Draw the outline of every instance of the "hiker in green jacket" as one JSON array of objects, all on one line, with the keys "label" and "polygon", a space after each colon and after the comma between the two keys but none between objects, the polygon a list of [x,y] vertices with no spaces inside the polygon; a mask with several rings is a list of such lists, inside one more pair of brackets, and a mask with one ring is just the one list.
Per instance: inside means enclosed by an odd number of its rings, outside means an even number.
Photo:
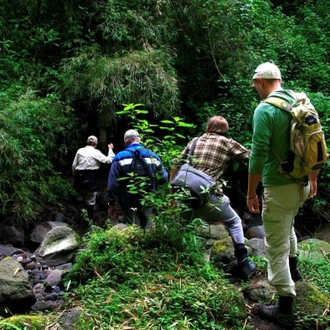
[{"label": "hiker in green jacket", "polygon": [[[279,298],[278,302],[274,305],[259,305],[258,314],[261,318],[268,319],[285,327],[290,327],[294,324],[293,303],[293,298],[296,294],[294,282],[302,278],[297,266],[297,239],[294,228],[294,219],[298,212],[299,208],[306,199],[308,194],[315,195],[317,190],[317,178],[318,170],[313,173],[303,186],[292,179],[283,177],[277,170],[280,163],[274,152],[278,154],[281,159],[286,160],[290,147],[289,141],[291,114],[270,104],[261,102],[254,111],[252,145],[249,166],[249,178],[247,196],[247,207],[251,213],[259,213],[259,201],[256,192],[260,180],[264,188],[262,206],[262,216],[265,233],[265,243],[268,256],[268,282],[275,287]],[[274,64],[267,62],[258,66],[253,77],[251,86],[256,89],[261,100],[271,96],[277,96],[292,104],[295,99],[294,93],[288,90],[284,90],[281,85],[282,81],[280,69]]]}]

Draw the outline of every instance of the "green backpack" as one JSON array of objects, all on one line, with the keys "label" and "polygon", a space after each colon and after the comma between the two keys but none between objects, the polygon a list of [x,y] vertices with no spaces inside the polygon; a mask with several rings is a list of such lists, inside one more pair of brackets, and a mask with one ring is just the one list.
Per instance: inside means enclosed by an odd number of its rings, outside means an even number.
[{"label": "green backpack", "polygon": [[307,176],[312,172],[321,168],[326,163],[328,155],[324,134],[320,123],[318,114],[314,107],[310,102],[305,93],[295,93],[296,100],[293,104],[289,104],[284,100],[278,97],[270,97],[264,100],[264,102],[271,104],[283,110],[290,112],[292,116],[290,138],[290,150],[287,161],[283,161],[273,149],[273,152],[279,161],[278,172],[288,178],[301,179]]}]

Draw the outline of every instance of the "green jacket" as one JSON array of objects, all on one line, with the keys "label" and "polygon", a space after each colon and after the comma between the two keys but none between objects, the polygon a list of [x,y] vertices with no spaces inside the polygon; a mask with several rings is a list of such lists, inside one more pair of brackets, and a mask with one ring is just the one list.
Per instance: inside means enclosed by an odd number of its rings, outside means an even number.
[{"label": "green jacket", "polygon": [[[290,125],[291,117],[290,113],[282,110],[272,105],[261,102],[254,111],[253,122],[253,132],[252,145],[249,166],[249,172],[252,174],[262,174],[262,181],[264,186],[277,186],[290,184],[294,181],[291,179],[287,179],[276,172],[279,165],[279,161],[278,160],[272,151],[273,148],[283,161],[287,160],[287,156],[290,148]],[[294,102],[295,97],[293,92],[288,90],[279,90],[270,94],[268,97],[272,96],[276,96],[285,100],[290,104]]]}]

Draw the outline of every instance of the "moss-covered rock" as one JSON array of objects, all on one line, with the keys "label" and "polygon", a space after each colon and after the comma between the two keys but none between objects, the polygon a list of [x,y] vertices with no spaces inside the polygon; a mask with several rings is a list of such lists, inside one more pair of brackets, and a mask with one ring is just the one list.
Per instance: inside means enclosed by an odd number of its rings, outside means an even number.
[{"label": "moss-covered rock", "polygon": [[79,235],[75,231],[70,228],[64,227],[55,227],[47,233],[46,237],[42,242],[36,253],[37,255],[37,260],[42,263],[45,263],[51,266],[55,266],[67,263],[72,261],[77,251],[81,245],[81,241]]},{"label": "moss-covered rock", "polygon": [[19,262],[15,258],[11,257],[6,257],[0,261],[0,314],[6,316],[5,309],[7,308],[13,313],[18,313],[22,314],[27,311],[35,302],[35,297],[32,290],[32,282],[29,278],[28,274],[24,270]]},{"label": "moss-covered rock", "polygon": [[304,240],[298,243],[298,247],[300,254],[300,256],[305,256],[311,259],[317,260],[321,258],[323,259],[327,255],[330,261],[330,243],[329,243],[325,241],[313,238],[309,238],[311,239]]},{"label": "moss-covered rock", "polygon": [[324,294],[318,290],[316,286],[310,283],[304,281],[300,281],[296,283],[296,291],[297,295],[295,299],[295,305],[297,309],[304,315],[314,315],[321,316],[324,312],[329,306],[330,302],[330,297]]},{"label": "moss-covered rock", "polygon": [[4,319],[0,321],[0,329],[3,330],[19,330],[23,329],[34,330],[44,330],[49,323],[50,325],[50,321],[48,317],[43,316],[21,315],[15,315],[8,318]]},{"label": "moss-covered rock", "polygon": [[58,322],[63,330],[76,330],[93,329],[95,325],[92,317],[81,310],[76,308],[72,308],[72,309],[65,310],[60,316],[58,319]]},{"label": "moss-covered rock", "polygon": [[40,315],[15,315],[0,321],[0,329],[3,330],[41,330],[50,329],[73,330],[86,330],[93,329],[95,325],[92,317],[86,313],[79,309],[73,308],[61,312],[58,316],[54,315],[50,316]]},{"label": "moss-covered rock", "polygon": [[225,227],[222,223],[214,224],[209,224],[205,223],[205,226],[197,230],[199,236],[200,235],[202,237],[211,239],[220,240],[230,236],[229,235],[229,234]]},{"label": "moss-covered rock", "polygon": [[[211,259],[216,263],[214,264],[222,263],[227,264],[234,260],[236,260],[236,258],[234,254],[234,248],[231,237],[227,237],[214,243],[211,249]],[[246,246],[248,250],[248,252],[251,256],[251,248],[249,245],[247,240],[245,239]]]}]

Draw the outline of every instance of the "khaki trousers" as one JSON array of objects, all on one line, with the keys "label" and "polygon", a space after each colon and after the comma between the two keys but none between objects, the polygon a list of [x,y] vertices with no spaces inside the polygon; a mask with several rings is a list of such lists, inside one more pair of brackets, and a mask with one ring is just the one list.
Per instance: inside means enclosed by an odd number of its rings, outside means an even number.
[{"label": "khaki trousers", "polygon": [[297,256],[298,249],[297,246],[297,239],[294,228],[294,218],[297,214],[300,207],[307,198],[309,191],[309,185],[302,186],[295,183],[290,185],[267,187],[264,188],[262,215],[265,234],[265,244],[268,256],[268,277],[269,283],[275,287],[279,296],[295,296],[296,294],[294,287],[294,283],[291,278],[289,263],[289,256],[293,257]]}]

